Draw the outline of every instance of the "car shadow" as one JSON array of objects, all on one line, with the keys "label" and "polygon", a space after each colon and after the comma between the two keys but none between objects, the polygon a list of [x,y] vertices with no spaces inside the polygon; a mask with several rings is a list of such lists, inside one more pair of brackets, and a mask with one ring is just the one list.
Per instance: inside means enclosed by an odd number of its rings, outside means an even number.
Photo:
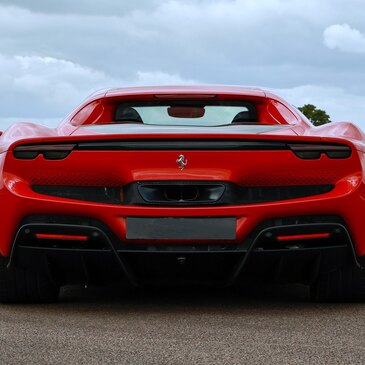
[{"label": "car shadow", "polygon": [[191,312],[204,310],[211,311],[233,311],[245,309],[267,309],[310,308],[317,308],[327,305],[310,302],[309,288],[303,285],[253,285],[248,286],[230,288],[198,287],[160,287],[130,288],[117,286],[101,287],[90,287],[86,288],[74,286],[64,287],[61,291],[59,305],[67,307],[76,305],[80,308],[107,307],[116,311],[126,309],[156,311],[187,310]]},{"label": "car shadow", "polygon": [[263,318],[292,317],[300,318],[304,313],[312,318],[330,313],[354,313],[363,309],[363,303],[315,303],[310,300],[309,288],[303,285],[260,285],[256,284],[237,288],[177,287],[152,287],[134,288],[117,286],[99,287],[67,286],[62,288],[58,302],[47,304],[20,304],[11,306],[11,310],[21,313],[25,310],[28,314],[38,315],[43,312],[53,315],[57,318],[61,312],[71,318],[78,316],[86,318],[90,316],[116,316],[121,319],[131,315],[139,318],[162,317],[173,315],[180,317],[192,316],[198,318],[203,315],[212,316],[217,316],[216,318],[258,316]]}]

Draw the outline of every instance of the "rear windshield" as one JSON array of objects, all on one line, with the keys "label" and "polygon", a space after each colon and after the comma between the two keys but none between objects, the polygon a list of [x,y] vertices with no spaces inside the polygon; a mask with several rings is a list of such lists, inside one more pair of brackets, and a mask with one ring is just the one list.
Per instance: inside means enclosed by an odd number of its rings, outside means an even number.
[{"label": "rear windshield", "polygon": [[113,123],[136,123],[154,125],[169,125],[174,126],[178,125],[187,126],[216,126],[232,124],[257,124],[258,120],[255,106],[251,103],[238,101],[178,101],[152,101],[128,103],[121,103],[116,106]]}]

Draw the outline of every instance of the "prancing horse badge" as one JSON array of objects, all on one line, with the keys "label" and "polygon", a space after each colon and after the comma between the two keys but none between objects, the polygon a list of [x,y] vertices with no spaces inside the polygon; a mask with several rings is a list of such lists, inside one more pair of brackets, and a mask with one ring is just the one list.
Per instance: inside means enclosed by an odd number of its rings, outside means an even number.
[{"label": "prancing horse badge", "polygon": [[186,158],[185,160],[185,156],[181,154],[176,161],[176,162],[179,166],[179,169],[182,171],[186,166],[188,162]]}]

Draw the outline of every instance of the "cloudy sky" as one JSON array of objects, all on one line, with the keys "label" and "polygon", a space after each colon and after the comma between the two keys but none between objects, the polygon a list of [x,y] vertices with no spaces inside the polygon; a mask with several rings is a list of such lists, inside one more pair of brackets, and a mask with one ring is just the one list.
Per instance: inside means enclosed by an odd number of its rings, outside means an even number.
[{"label": "cloudy sky", "polygon": [[333,121],[350,120],[365,129],[365,0],[124,0],[0,0],[0,130],[20,119],[35,120],[53,125],[94,90],[115,86],[207,83],[263,86],[273,89],[297,106],[312,103],[327,111]]}]

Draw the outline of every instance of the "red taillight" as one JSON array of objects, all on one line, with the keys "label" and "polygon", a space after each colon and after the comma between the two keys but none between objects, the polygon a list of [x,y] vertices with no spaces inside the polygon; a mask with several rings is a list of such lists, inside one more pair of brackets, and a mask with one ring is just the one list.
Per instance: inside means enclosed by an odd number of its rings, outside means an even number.
[{"label": "red taillight", "polygon": [[327,144],[293,144],[288,144],[290,149],[294,152],[297,157],[304,159],[319,159],[323,153],[328,157],[334,159],[341,159],[350,157],[351,153],[351,148],[345,145]]},{"label": "red taillight", "polygon": [[60,240],[67,240],[84,241],[88,240],[88,236],[80,235],[74,235],[56,234],[52,234],[39,233],[35,234],[35,237],[39,239],[43,239]]},{"label": "red taillight", "polygon": [[50,145],[35,145],[19,146],[14,148],[13,153],[16,158],[21,159],[35,159],[41,153],[45,159],[50,159],[52,160],[57,159],[61,159],[65,158],[69,155],[76,145],[77,144],[52,144]]},{"label": "red taillight", "polygon": [[331,233],[314,233],[312,234],[308,234],[292,235],[278,236],[276,237],[278,241],[286,241],[297,240],[316,239],[322,239],[329,238],[330,234]]}]

